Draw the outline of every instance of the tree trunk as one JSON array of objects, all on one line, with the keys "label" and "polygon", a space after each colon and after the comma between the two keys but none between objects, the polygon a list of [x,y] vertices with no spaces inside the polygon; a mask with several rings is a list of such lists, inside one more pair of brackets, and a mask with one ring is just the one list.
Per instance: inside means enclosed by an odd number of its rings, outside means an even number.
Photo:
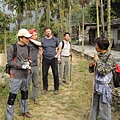
[{"label": "tree trunk", "polygon": [[27,8],[27,4],[25,4],[25,8],[26,18],[26,26],[29,31],[29,23],[30,25],[29,20],[29,16]]},{"label": "tree trunk", "polygon": [[[111,2],[112,1],[108,0],[108,4],[107,9],[108,7],[107,11],[108,9],[107,13],[108,11],[108,21],[107,19],[108,26],[107,24],[108,28],[108,37],[109,43],[112,43],[111,42]],[[111,51],[111,44],[110,44],[109,48],[109,51]]]},{"label": "tree trunk", "polygon": [[60,0],[59,1],[59,8],[60,20],[61,25],[60,26],[60,34],[61,32],[60,37],[60,41],[62,41],[63,37],[63,16],[62,9],[63,7],[61,3],[63,2]]},{"label": "tree trunk", "polygon": [[100,37],[99,26],[99,15],[98,4],[98,0],[96,0],[96,8],[97,20],[97,36]]},{"label": "tree trunk", "polygon": [[72,34],[72,30],[71,25],[72,27],[71,23],[71,20],[72,8],[71,9],[73,2],[72,0],[68,0],[69,13],[69,22],[68,29],[70,34]]},{"label": "tree trunk", "polygon": [[[7,34],[6,29],[6,18],[5,16],[5,20],[4,33],[4,52],[5,54],[7,50],[6,49],[6,32]],[[3,12],[5,15],[5,2],[6,1],[2,0],[3,8]]]},{"label": "tree trunk", "polygon": [[101,0],[101,24],[102,26],[101,31],[101,35],[104,36],[105,36],[104,21],[104,15],[103,4],[103,0]]},{"label": "tree trunk", "polygon": [[38,30],[38,5],[37,0],[35,0],[35,17],[36,15],[35,20],[36,21],[35,26],[36,30]]},{"label": "tree trunk", "polygon": [[47,17],[46,15],[47,21],[47,26],[51,27],[50,26],[50,0],[47,0]]},{"label": "tree trunk", "polygon": [[83,4],[82,11],[82,56],[84,56],[84,6]]},{"label": "tree trunk", "polygon": [[71,4],[69,7],[69,26],[67,27],[70,29],[68,29],[71,36],[72,31],[71,26],[72,26],[71,23]]}]

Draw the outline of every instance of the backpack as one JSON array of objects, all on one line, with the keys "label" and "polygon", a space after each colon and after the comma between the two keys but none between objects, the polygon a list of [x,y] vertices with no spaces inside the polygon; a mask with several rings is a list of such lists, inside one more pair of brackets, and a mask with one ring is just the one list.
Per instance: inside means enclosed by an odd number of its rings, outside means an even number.
[{"label": "backpack", "polygon": [[[116,63],[115,65],[115,69],[116,70],[112,71],[113,75],[113,84],[115,88],[120,87],[120,63]],[[111,54],[110,53],[107,57],[106,62],[107,60]]]},{"label": "backpack", "polygon": [[[62,41],[62,50],[64,47],[64,41]],[[71,44],[70,40],[69,43],[70,44]]]},{"label": "backpack", "polygon": [[[13,47],[14,55],[13,53],[13,57],[14,59],[17,55],[17,47],[16,43],[10,45],[14,46]],[[4,70],[7,74],[11,74],[10,73],[11,66],[7,63],[5,67],[5,70]],[[28,47],[28,56],[29,58],[30,50],[30,46],[26,46]]]},{"label": "backpack", "polygon": [[116,63],[114,72],[113,73],[113,83],[115,88],[120,87],[120,63]]}]

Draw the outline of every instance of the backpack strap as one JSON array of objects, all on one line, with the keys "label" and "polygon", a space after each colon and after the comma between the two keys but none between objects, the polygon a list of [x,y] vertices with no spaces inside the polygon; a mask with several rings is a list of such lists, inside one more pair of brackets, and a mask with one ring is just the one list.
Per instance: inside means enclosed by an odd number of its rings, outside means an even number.
[{"label": "backpack strap", "polygon": [[55,43],[56,41],[56,48],[57,46],[57,41],[55,36],[52,36],[52,38],[54,41]]},{"label": "backpack strap", "polygon": [[[12,43],[13,47],[13,51],[14,51],[13,57],[14,59],[17,55],[17,46],[15,42],[13,45]],[[31,46],[27,45],[28,51],[28,58],[30,58],[30,47]]]},{"label": "backpack strap", "polygon": [[[64,41],[62,41],[62,50],[64,47]],[[70,46],[71,44],[71,42],[69,41]]]},{"label": "backpack strap", "polygon": [[30,57],[30,47],[31,46],[27,45],[28,51],[28,60],[32,59]]},{"label": "backpack strap", "polygon": [[64,41],[62,41],[62,50],[64,47]]},{"label": "backpack strap", "polygon": [[108,54],[108,55],[106,59],[106,63],[107,61],[111,54]]},{"label": "backpack strap", "polygon": [[56,43],[56,37],[52,36],[52,38]]},{"label": "backpack strap", "polygon": [[13,47],[13,53],[14,51],[13,57],[14,59],[17,55],[17,46],[15,42],[13,45],[12,43]]}]

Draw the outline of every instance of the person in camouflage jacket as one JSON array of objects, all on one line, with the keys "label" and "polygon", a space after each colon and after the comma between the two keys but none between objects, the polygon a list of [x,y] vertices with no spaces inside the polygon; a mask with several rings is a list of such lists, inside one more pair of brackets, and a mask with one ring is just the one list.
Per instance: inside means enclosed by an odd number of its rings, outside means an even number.
[{"label": "person in camouflage jacket", "polygon": [[98,114],[100,114],[100,116],[101,120],[111,120],[111,102],[112,98],[111,91],[109,84],[111,82],[112,76],[112,72],[115,68],[115,64],[114,60],[115,60],[112,55],[108,52],[109,42],[107,38],[102,37],[98,37],[96,40],[95,48],[98,53],[94,55],[94,62],[91,62],[89,65],[89,67],[93,67],[95,68],[94,70],[95,72],[94,89],[93,104],[91,113],[90,120],[97,120],[98,118]]}]

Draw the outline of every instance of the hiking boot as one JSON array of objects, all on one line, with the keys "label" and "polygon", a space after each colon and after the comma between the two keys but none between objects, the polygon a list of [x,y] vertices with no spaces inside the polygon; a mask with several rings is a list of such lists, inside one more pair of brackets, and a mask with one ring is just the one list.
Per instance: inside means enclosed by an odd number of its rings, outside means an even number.
[{"label": "hiking boot", "polygon": [[54,95],[58,95],[58,90],[55,90],[54,93]]},{"label": "hiking boot", "polygon": [[70,84],[66,81],[63,81],[64,84]]},{"label": "hiking boot", "polygon": [[39,104],[39,103],[38,99],[34,98],[33,97],[34,104]]},{"label": "hiking boot", "polygon": [[21,113],[21,117],[22,116],[29,118],[33,118],[34,116],[28,112],[24,113]]},{"label": "hiking boot", "polygon": [[43,96],[48,90],[43,90],[42,92]]}]

